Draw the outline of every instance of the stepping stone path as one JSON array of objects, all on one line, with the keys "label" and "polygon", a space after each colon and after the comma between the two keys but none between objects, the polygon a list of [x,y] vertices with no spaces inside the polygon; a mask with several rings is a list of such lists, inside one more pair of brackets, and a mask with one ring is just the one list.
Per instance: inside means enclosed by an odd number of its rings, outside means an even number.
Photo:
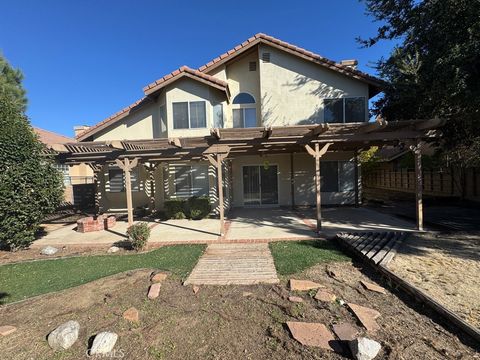
[{"label": "stepping stone path", "polygon": [[331,332],[327,328],[326,326],[320,323],[292,322],[287,322],[287,325],[294,339],[306,346],[312,346],[334,351],[341,351],[338,342],[334,338]]},{"label": "stepping stone path", "polygon": [[340,323],[342,324],[337,324],[333,325],[333,331],[341,341],[351,341],[355,339],[358,334],[359,331],[349,323]]},{"label": "stepping stone path", "polygon": [[371,283],[361,280],[360,282],[367,290],[383,294],[386,294],[386,292],[384,288],[375,284]]},{"label": "stepping stone path", "polygon": [[102,354],[106,354],[112,351],[119,336],[115,333],[109,332],[101,332],[95,336],[92,346],[90,350],[90,355]]},{"label": "stepping stone path", "polygon": [[123,318],[129,321],[134,322],[139,322],[139,314],[138,310],[134,307],[132,307],[128,309],[123,313]]},{"label": "stepping stone path", "polygon": [[250,285],[263,283],[268,284],[277,284],[279,282],[272,256],[267,243],[252,244],[226,243],[221,244],[210,244],[183,285]]},{"label": "stepping stone path", "polygon": [[150,286],[147,297],[150,299],[156,299],[159,295],[160,290],[161,286],[161,283],[155,283]]},{"label": "stepping stone path", "polygon": [[65,350],[71,347],[75,343],[78,338],[80,328],[80,324],[76,321],[69,321],[59,326],[48,335],[47,340],[50,347],[55,350]]},{"label": "stepping stone path", "polygon": [[374,332],[380,329],[380,327],[375,320],[381,315],[378,311],[370,308],[357,305],[356,304],[348,303],[348,306],[366,329],[369,331]]},{"label": "stepping stone path", "polygon": [[303,298],[296,296],[291,296],[287,299],[291,302],[298,303],[302,303],[304,302]]},{"label": "stepping stone path", "polygon": [[336,299],[336,295],[324,290],[320,289],[319,289],[316,294],[314,298],[317,300],[324,302],[334,302]]},{"label": "stepping stone path", "polygon": [[7,336],[11,334],[17,330],[17,328],[13,326],[9,325],[3,325],[5,326],[0,326],[0,335],[3,336]]},{"label": "stepping stone path", "polygon": [[295,291],[306,291],[314,289],[323,288],[324,286],[320,284],[310,281],[306,280],[302,280],[290,279],[289,286],[290,284],[290,290]]},{"label": "stepping stone path", "polygon": [[354,340],[349,343],[350,349],[355,359],[360,360],[371,360],[375,358],[378,354],[381,349],[381,345],[377,342],[373,340],[363,337]]}]

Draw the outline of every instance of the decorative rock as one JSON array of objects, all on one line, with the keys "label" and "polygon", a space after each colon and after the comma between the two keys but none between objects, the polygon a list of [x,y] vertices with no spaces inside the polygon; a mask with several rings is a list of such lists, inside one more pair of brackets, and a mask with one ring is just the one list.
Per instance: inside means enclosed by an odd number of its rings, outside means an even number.
[{"label": "decorative rock", "polygon": [[381,328],[380,327],[375,320],[377,318],[381,315],[379,312],[373,309],[365,307],[350,303],[347,303],[348,307],[353,311],[356,316],[367,330],[374,332]]},{"label": "decorative rock", "polygon": [[341,341],[350,341],[355,339],[358,334],[358,330],[350,324],[348,323],[340,323],[342,324],[337,324],[333,325],[333,331]]},{"label": "decorative rock", "polygon": [[377,342],[373,340],[363,337],[361,337],[349,342],[350,349],[355,359],[360,360],[371,360],[375,358],[378,354],[381,349],[381,345]]},{"label": "decorative rock", "polygon": [[2,336],[6,336],[11,334],[17,330],[17,328],[13,326],[9,325],[4,325],[6,326],[0,326],[0,335]]},{"label": "decorative rock", "polygon": [[302,303],[304,302],[303,298],[296,296],[291,296],[287,299],[291,302],[298,303]]},{"label": "decorative rock", "polygon": [[123,313],[123,318],[129,321],[134,322],[138,322],[139,320],[139,314],[138,310],[134,307],[132,307],[128,309]]},{"label": "decorative rock", "polygon": [[49,334],[47,338],[50,347],[55,350],[65,350],[71,347],[75,342],[78,338],[79,333],[80,325],[77,321],[68,321],[58,327]]},{"label": "decorative rock", "polygon": [[333,302],[336,300],[336,296],[333,294],[327,291],[323,290],[319,289],[321,290],[318,290],[315,296],[315,300],[316,299],[323,302]]},{"label": "decorative rock", "polygon": [[168,274],[159,272],[160,273],[153,273],[150,280],[154,283],[158,283],[161,282],[167,278],[167,275]]},{"label": "decorative rock", "polygon": [[335,344],[337,344],[333,336],[330,332],[326,327],[326,326],[320,323],[289,322],[286,323],[294,339],[301,343],[302,345],[309,346],[320,347],[324,349],[333,350],[339,350]]},{"label": "decorative rock", "polygon": [[386,294],[386,292],[384,288],[375,284],[363,281],[364,280],[360,280],[361,284],[368,290],[379,293]]},{"label": "decorative rock", "polygon": [[199,286],[194,285],[192,288],[194,294],[197,294],[199,292],[200,288]]},{"label": "decorative rock", "polygon": [[115,246],[111,246],[107,251],[107,253],[115,253],[119,251],[120,249],[119,247]]},{"label": "decorative rock", "polygon": [[92,346],[90,350],[90,355],[101,354],[106,354],[112,351],[119,336],[115,333],[109,332],[101,332],[95,336]]},{"label": "decorative rock", "polygon": [[46,246],[41,250],[41,254],[44,255],[53,255],[58,252],[58,249],[54,247],[50,246]]},{"label": "decorative rock", "polygon": [[290,279],[290,289],[293,291],[306,291],[319,288],[324,287],[324,286],[314,282],[306,280],[302,280]]},{"label": "decorative rock", "polygon": [[160,290],[161,286],[161,283],[155,283],[151,285],[149,289],[148,296],[149,299],[154,299],[158,297],[159,295]]}]

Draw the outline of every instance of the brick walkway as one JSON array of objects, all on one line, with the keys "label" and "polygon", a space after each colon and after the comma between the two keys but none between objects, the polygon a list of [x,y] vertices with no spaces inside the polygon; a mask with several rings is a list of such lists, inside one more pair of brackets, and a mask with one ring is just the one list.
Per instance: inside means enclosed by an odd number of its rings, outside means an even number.
[{"label": "brick walkway", "polygon": [[203,285],[249,285],[263,283],[270,284],[274,284],[279,282],[271,253],[267,243],[259,244],[212,244],[208,245],[206,252],[200,259],[198,263],[184,284]]}]

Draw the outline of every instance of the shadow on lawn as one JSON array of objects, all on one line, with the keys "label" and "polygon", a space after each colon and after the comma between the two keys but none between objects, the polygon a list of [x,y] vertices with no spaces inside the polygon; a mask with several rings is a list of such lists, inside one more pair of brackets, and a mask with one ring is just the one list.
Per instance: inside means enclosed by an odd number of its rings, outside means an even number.
[{"label": "shadow on lawn", "polygon": [[4,304],[5,303],[4,299],[10,296],[9,294],[4,292],[0,292],[0,305]]}]

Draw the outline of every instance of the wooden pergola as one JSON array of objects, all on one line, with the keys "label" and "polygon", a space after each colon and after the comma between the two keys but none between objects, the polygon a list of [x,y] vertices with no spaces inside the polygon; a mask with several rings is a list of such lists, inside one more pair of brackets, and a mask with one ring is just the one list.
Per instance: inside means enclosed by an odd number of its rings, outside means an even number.
[{"label": "wooden pergola", "polygon": [[[51,145],[50,149],[55,152],[58,162],[70,165],[86,163],[91,166],[97,179],[102,165],[114,163],[124,171],[129,226],[133,223],[133,215],[130,173],[138,164],[144,164],[153,180],[153,172],[160,163],[207,160],[216,168],[217,173],[220,225],[220,233],[224,235],[224,215],[222,165],[225,160],[245,155],[278,154],[306,152],[312,156],[315,162],[316,212],[317,230],[321,230],[321,221],[320,160],[327,151],[353,151],[357,162],[357,153],[372,146],[396,145],[403,144],[409,147],[415,155],[417,230],[423,230],[423,224],[421,150],[422,142],[430,138],[439,136],[437,129],[443,125],[444,121],[439,119],[421,120],[409,120],[390,122],[379,119],[375,122],[364,123],[318,124],[280,127],[211,129],[210,135],[201,137],[169,138],[158,139],[79,142]],[[358,205],[358,182],[356,182],[355,197]],[[151,195],[154,195],[154,182],[151,181]]]}]

